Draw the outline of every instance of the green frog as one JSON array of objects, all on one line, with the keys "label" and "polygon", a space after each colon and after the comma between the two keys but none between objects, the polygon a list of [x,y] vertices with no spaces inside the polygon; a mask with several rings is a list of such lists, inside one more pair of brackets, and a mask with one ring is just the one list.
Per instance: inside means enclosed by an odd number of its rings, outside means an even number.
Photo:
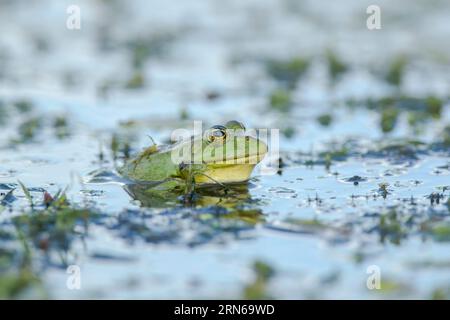
[{"label": "green frog", "polygon": [[126,178],[139,182],[148,183],[166,181],[175,181],[177,185],[184,184],[206,185],[211,184],[224,184],[244,182],[249,179],[254,168],[264,157],[268,150],[266,143],[246,133],[246,129],[242,123],[232,120],[223,125],[216,125],[207,130],[202,134],[174,144],[165,146],[159,146],[153,145],[139,153],[136,157],[126,162],[123,167],[119,169],[119,173]]}]

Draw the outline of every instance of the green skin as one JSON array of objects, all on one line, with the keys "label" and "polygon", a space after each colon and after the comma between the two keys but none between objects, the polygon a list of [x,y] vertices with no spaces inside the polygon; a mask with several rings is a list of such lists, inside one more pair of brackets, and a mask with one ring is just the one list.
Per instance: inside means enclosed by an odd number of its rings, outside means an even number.
[{"label": "green skin", "polygon": [[[245,128],[238,121],[229,121],[225,126],[220,128],[226,129],[226,136],[217,138],[212,141],[208,139],[210,132],[172,145],[160,147],[153,146],[146,149],[125,164],[118,172],[125,177],[140,182],[150,182],[170,180],[178,180],[182,182],[193,182],[199,184],[244,182],[248,179],[253,168],[264,156],[267,152],[267,147],[265,143],[255,138],[245,134]],[[178,156],[174,162],[174,155]]]}]

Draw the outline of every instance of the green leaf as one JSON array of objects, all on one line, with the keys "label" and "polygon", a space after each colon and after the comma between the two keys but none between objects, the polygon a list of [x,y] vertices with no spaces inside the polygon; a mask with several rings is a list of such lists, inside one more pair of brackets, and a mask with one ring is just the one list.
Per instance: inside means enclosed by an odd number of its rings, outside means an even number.
[{"label": "green leaf", "polygon": [[20,185],[26,197],[29,202],[31,207],[33,207],[34,206],[32,197],[27,187],[20,181],[17,182],[20,184]]}]

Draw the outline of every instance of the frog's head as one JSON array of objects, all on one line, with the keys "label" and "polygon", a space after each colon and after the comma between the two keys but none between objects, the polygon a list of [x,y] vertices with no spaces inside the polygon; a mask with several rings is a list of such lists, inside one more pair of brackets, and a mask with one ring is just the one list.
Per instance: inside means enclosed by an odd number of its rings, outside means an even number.
[{"label": "frog's head", "polygon": [[196,183],[225,183],[242,182],[248,180],[254,168],[264,157],[268,150],[266,143],[248,134],[243,124],[237,121],[230,121],[223,125],[216,125],[207,130],[202,136],[195,139],[198,143],[194,146],[192,150],[196,171],[195,179]]}]

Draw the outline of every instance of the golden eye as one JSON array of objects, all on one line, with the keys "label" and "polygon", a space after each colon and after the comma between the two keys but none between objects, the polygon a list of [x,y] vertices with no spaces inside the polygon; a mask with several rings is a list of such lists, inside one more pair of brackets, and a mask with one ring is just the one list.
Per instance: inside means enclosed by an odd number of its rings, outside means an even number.
[{"label": "golden eye", "polygon": [[208,132],[207,138],[209,142],[212,142],[218,140],[225,140],[227,135],[226,128],[226,127],[219,125],[218,125],[211,127],[211,128]]}]

